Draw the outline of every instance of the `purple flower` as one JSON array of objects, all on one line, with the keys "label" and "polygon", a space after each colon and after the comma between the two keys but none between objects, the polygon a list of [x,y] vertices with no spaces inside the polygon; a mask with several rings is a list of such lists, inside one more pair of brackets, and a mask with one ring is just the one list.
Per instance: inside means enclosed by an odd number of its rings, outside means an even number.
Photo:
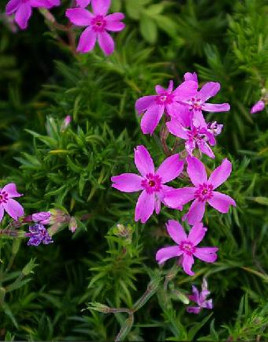
[{"label": "purple flower", "polygon": [[40,213],[36,213],[32,215],[32,221],[35,222],[45,225],[50,223],[51,213],[49,212],[38,212]]},{"label": "purple flower", "polygon": [[161,202],[165,204],[163,199],[167,191],[172,189],[174,189],[164,184],[178,177],[182,170],[184,162],[180,160],[178,154],[169,157],[163,161],[159,168],[155,171],[154,163],[147,149],[143,146],[138,146],[135,150],[135,164],[141,175],[130,173],[125,173],[111,178],[112,182],[113,182],[112,187],[124,192],[133,192],[142,191],[142,192],[138,199],[135,211],[135,221],[141,220],[142,223],[145,223],[153,213],[154,211],[158,214],[161,208]]},{"label": "purple flower", "polygon": [[227,213],[231,205],[236,206],[235,201],[229,196],[221,193],[214,190],[227,180],[230,175],[232,169],[232,165],[230,161],[226,159],[224,159],[221,165],[214,170],[208,180],[205,167],[203,163],[195,157],[187,157],[187,164],[188,162],[187,172],[194,186],[195,187],[188,187],[177,189],[167,192],[165,198],[164,198],[166,205],[176,209],[189,202],[194,200],[187,214],[182,218],[187,220],[189,224],[193,225],[201,221],[204,215],[206,202],[221,213]]},{"label": "purple flower", "polygon": [[30,237],[29,241],[27,243],[28,246],[37,246],[41,244],[42,243],[46,245],[52,243],[53,243],[53,241],[51,237],[49,235],[45,227],[41,224],[35,224],[34,226],[30,226],[29,229],[29,233],[26,233],[25,235],[26,237]]},{"label": "purple flower", "polygon": [[213,308],[213,304],[212,299],[210,299],[208,300],[207,298],[210,293],[210,291],[208,291],[208,287],[206,279],[204,277],[202,285],[202,291],[199,293],[198,289],[194,286],[192,286],[192,295],[189,295],[189,299],[197,304],[199,306],[193,307],[187,307],[187,312],[197,314],[201,313],[200,312],[203,308],[212,310],[211,309]]},{"label": "purple flower", "polygon": [[221,134],[223,128],[223,124],[219,124],[215,121],[211,123],[208,123],[207,126],[207,130],[212,134],[215,136],[219,135],[220,134]]},{"label": "purple flower", "polygon": [[159,264],[163,264],[167,260],[174,257],[180,257],[180,262],[182,265],[184,272],[191,276],[195,274],[191,269],[194,262],[194,256],[199,259],[206,262],[210,263],[214,263],[216,261],[218,248],[216,247],[202,247],[200,248],[196,246],[203,240],[206,233],[207,228],[203,227],[203,223],[198,223],[194,225],[190,231],[188,237],[180,223],[174,220],[169,220],[167,224],[167,230],[169,235],[178,246],[171,246],[160,249],[156,254],[156,259]]},{"label": "purple flower", "polygon": [[144,134],[150,134],[152,135],[155,129],[164,113],[170,116],[175,116],[179,120],[184,120],[184,115],[188,116],[189,114],[187,108],[177,102],[188,101],[191,97],[195,95],[198,87],[198,83],[191,81],[184,82],[173,91],[173,83],[172,79],[169,83],[169,87],[166,89],[159,85],[158,84],[155,88],[157,95],[153,95],[147,96],[142,97],[136,101],[135,108],[139,114],[145,113],[144,114],[141,121],[141,129]]},{"label": "purple flower", "polygon": [[64,119],[62,124],[61,127],[61,132],[65,131],[66,129],[70,124],[72,120],[72,119],[71,115],[67,115]]},{"label": "purple flower", "polygon": [[84,8],[88,6],[90,4],[91,0],[76,0],[76,5],[79,7]]},{"label": "purple flower", "polygon": [[23,195],[17,192],[16,185],[13,183],[9,183],[1,189],[0,187],[0,222],[1,222],[4,215],[4,211],[5,211],[15,220],[24,215],[24,211],[23,207],[16,201],[12,199],[18,197],[24,196]]},{"label": "purple flower", "polygon": [[32,14],[32,8],[45,8],[49,9],[60,4],[60,0],[10,0],[7,4],[6,9],[6,13],[7,15],[11,15],[15,13],[15,21],[21,29],[26,29],[28,25],[28,21]]},{"label": "purple flower", "polygon": [[90,11],[82,8],[67,9],[66,15],[73,24],[82,27],[86,26],[86,29],[82,32],[77,49],[78,52],[85,53],[91,51],[94,47],[97,39],[101,49],[102,49],[105,55],[109,55],[113,53],[114,49],[114,42],[111,36],[106,32],[109,31],[117,32],[124,29],[125,24],[120,21],[124,19],[124,13],[115,13],[107,15],[110,5],[110,0],[92,0],[93,15]]},{"label": "purple flower", "polygon": [[255,104],[254,105],[251,109],[250,113],[253,114],[260,111],[263,111],[265,107],[265,105],[264,101],[261,100],[259,101]]},{"label": "purple flower", "polygon": [[189,121],[188,125],[189,129],[176,120],[173,119],[166,124],[170,133],[187,141],[185,143],[185,148],[187,152],[190,156],[193,156],[193,151],[197,148],[203,153],[207,155],[212,158],[216,158],[212,150],[209,145],[214,146],[216,142],[214,135],[211,130],[209,130],[206,126],[200,127],[196,127]]}]

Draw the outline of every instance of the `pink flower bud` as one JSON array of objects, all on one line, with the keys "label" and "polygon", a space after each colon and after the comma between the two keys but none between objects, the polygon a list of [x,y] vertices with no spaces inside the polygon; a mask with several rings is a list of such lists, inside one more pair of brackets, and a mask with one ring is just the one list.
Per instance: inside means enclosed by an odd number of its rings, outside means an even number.
[{"label": "pink flower bud", "polygon": [[261,100],[259,101],[255,104],[254,105],[251,109],[250,113],[253,114],[260,111],[263,111],[265,107],[265,105],[264,101]]}]

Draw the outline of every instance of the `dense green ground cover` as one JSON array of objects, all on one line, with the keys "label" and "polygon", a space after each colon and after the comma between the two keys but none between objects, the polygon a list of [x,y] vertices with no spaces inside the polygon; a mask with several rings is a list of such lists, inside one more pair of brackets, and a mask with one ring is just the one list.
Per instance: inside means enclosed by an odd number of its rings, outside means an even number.
[{"label": "dense green ground cover", "polygon": [[[24,196],[20,201],[28,213],[53,209],[64,209],[78,220],[78,230],[73,234],[66,228],[54,236],[54,244],[46,246],[28,247],[25,239],[6,238],[0,235],[0,340],[113,340],[122,326],[127,334],[126,340],[195,340],[216,341],[248,340],[261,341],[268,337],[268,270],[267,244],[268,240],[268,138],[267,110],[253,116],[248,111],[261,95],[261,89],[268,85],[268,5],[266,0],[179,1],[175,0],[114,0],[113,9],[125,12],[127,28],[116,36],[116,51],[111,57],[105,57],[98,47],[90,54],[73,56],[68,49],[61,47],[47,29],[40,14],[34,13],[27,31],[13,33],[0,22],[0,186],[13,181]],[[165,233],[165,223],[169,218],[180,219],[182,213],[165,208],[159,216],[154,215],[145,225],[134,223],[135,194],[125,194],[111,188],[111,176],[124,172],[135,172],[133,161],[133,148],[141,144],[146,145],[158,166],[165,157],[156,134],[152,137],[143,135],[134,109],[135,101],[143,95],[152,94],[156,84],[167,85],[170,78],[180,83],[186,71],[198,73],[200,82],[219,81],[222,87],[216,102],[230,102],[231,112],[210,114],[209,118],[225,124],[223,132],[218,138],[215,161],[203,157],[211,170],[227,156],[233,163],[232,175],[225,184],[225,193],[236,199],[237,207],[224,216],[213,210],[207,210],[204,221],[210,229],[205,243],[220,248],[218,261],[214,264],[195,263],[196,276],[189,277],[178,267],[167,285],[172,260],[161,271],[155,260],[155,252],[169,241]],[[200,286],[203,276],[207,277],[214,304],[213,312],[204,310],[197,316],[185,311],[184,294],[190,293],[192,284]],[[128,321],[128,313],[106,314],[96,311],[99,303],[116,308],[131,308],[145,292],[151,279],[148,300],[142,301],[134,315],[134,324]],[[68,4],[66,0],[54,13],[65,24],[64,11]],[[65,131],[60,130],[65,115],[72,115],[73,121]],[[120,235],[117,224],[124,224],[128,230],[128,237]],[[0,9],[3,13],[6,2],[2,0]],[[182,186],[180,180],[175,180],[174,187]],[[1,228],[9,223],[6,217]]]}]

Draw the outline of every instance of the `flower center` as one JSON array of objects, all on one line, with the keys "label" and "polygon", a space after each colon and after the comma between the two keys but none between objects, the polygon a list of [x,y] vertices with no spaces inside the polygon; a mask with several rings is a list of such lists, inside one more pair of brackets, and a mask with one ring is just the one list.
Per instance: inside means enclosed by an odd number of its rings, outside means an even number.
[{"label": "flower center", "polygon": [[182,241],[179,246],[182,251],[188,255],[192,255],[195,251],[196,248],[195,247],[192,243],[193,242],[187,241]]},{"label": "flower center", "polygon": [[106,25],[106,21],[102,15],[97,15],[96,17],[92,19],[91,23],[92,27],[95,32],[103,32],[105,29]]},{"label": "flower center", "polygon": [[201,99],[197,98],[192,98],[188,103],[190,106],[190,110],[194,110],[201,111],[202,109],[202,105],[203,103]]},{"label": "flower center", "polygon": [[8,195],[5,191],[1,191],[3,192],[0,192],[0,204],[5,203],[7,203],[8,199]]},{"label": "flower center", "polygon": [[151,194],[155,192],[159,192],[160,191],[162,187],[161,186],[162,184],[161,179],[158,175],[154,175],[150,173],[146,175],[146,178],[142,180],[141,185],[143,186],[147,193]]},{"label": "flower center", "polygon": [[212,197],[213,186],[210,184],[203,183],[205,184],[200,184],[198,188],[195,193],[195,198],[202,202],[206,201]]},{"label": "flower center", "polygon": [[165,105],[173,103],[173,95],[166,92],[161,93],[163,94],[157,96],[156,100],[157,104],[161,105]]}]

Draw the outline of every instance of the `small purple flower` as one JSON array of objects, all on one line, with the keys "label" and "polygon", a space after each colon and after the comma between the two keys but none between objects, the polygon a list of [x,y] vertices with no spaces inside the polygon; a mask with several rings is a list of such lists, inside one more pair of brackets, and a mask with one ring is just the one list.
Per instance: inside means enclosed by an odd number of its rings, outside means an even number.
[{"label": "small purple flower", "polygon": [[135,211],[135,221],[141,220],[142,223],[145,223],[153,213],[154,211],[159,214],[161,207],[161,202],[165,204],[164,197],[167,191],[174,189],[164,184],[179,176],[183,169],[184,162],[180,160],[178,154],[173,155],[164,160],[160,167],[155,171],[154,163],[147,149],[143,146],[138,146],[135,150],[135,164],[141,175],[130,173],[125,173],[111,178],[112,182],[113,182],[112,187],[124,192],[133,192],[142,191],[142,192],[138,199]]},{"label": "small purple flower", "polygon": [[216,261],[218,248],[216,247],[196,247],[203,239],[206,233],[207,228],[203,227],[203,223],[198,223],[194,225],[190,231],[188,237],[180,223],[174,220],[169,220],[167,224],[167,230],[169,235],[178,246],[171,246],[160,249],[156,254],[156,259],[159,264],[163,264],[168,259],[176,257],[180,257],[180,262],[182,265],[184,272],[191,276],[195,274],[191,269],[194,262],[194,257],[206,262],[210,263],[214,263]]},{"label": "small purple flower", "polygon": [[45,8],[49,9],[55,6],[59,6],[60,2],[60,0],[10,0],[7,5],[6,8],[6,13],[7,15],[11,15],[15,13],[15,21],[21,29],[26,29],[28,25],[29,18],[31,17],[32,13],[32,8]]},{"label": "small purple flower", "polygon": [[223,124],[218,124],[215,120],[214,122],[208,123],[207,126],[207,130],[212,134],[215,136],[219,136],[217,135],[221,134],[223,128]]},{"label": "small purple flower", "polygon": [[37,246],[41,244],[42,243],[46,245],[52,243],[53,243],[53,241],[51,237],[49,235],[45,227],[41,224],[35,224],[34,226],[30,226],[29,229],[29,233],[26,233],[25,235],[26,237],[30,237],[29,241],[27,243],[28,246]]},{"label": "small purple flower", "polygon": [[62,124],[61,127],[61,131],[65,131],[68,126],[69,126],[72,121],[72,119],[71,115],[67,115],[64,119]]},{"label": "small purple flower", "polygon": [[0,222],[1,222],[4,215],[4,211],[5,211],[15,220],[24,215],[24,211],[23,207],[16,201],[12,199],[18,197],[24,196],[22,194],[18,193],[16,187],[15,183],[9,183],[1,189],[0,187]]},{"label": "small purple flower", "polygon": [[148,134],[152,135],[160,120],[164,113],[165,112],[169,116],[175,117],[179,120],[184,121],[184,116],[188,117],[189,111],[182,105],[177,102],[188,101],[191,97],[195,95],[198,87],[198,83],[191,81],[184,82],[173,91],[173,83],[172,79],[169,83],[169,87],[166,89],[159,85],[158,84],[155,88],[157,95],[153,95],[147,96],[142,97],[136,101],[135,108],[139,115],[143,114],[141,122],[141,129],[144,134]]},{"label": "small purple flower", "polygon": [[91,51],[94,47],[97,40],[99,44],[105,55],[109,55],[113,53],[114,49],[114,42],[111,36],[106,32],[109,31],[118,32],[124,29],[125,24],[120,21],[124,19],[124,14],[120,12],[107,15],[110,5],[111,0],[92,0],[93,15],[90,11],[83,8],[79,8],[67,9],[66,15],[69,19],[74,25],[83,27],[86,26],[86,29],[82,32],[77,49],[78,52],[85,53]]},{"label": "small purple flower", "polygon": [[250,113],[253,114],[260,111],[263,111],[265,107],[265,105],[264,101],[260,100],[251,108],[251,109]]},{"label": "small purple flower", "polygon": [[35,222],[45,225],[50,223],[51,213],[49,212],[38,212],[40,213],[36,213],[32,215],[32,221]]},{"label": "small purple flower", "polygon": [[192,286],[192,295],[189,295],[189,299],[197,304],[199,306],[193,307],[187,307],[187,312],[197,314],[201,313],[200,312],[203,308],[212,310],[211,309],[213,308],[213,304],[212,299],[210,299],[208,300],[207,298],[210,293],[210,291],[208,291],[208,287],[206,279],[204,277],[202,285],[202,291],[199,293],[198,289],[194,286]]},{"label": "small purple flower", "polygon": [[186,187],[169,191],[164,198],[165,203],[172,208],[177,209],[183,205],[193,200],[194,200],[187,214],[182,218],[187,220],[189,224],[194,225],[202,220],[205,210],[206,202],[221,213],[228,213],[230,206],[236,206],[235,201],[229,196],[221,193],[214,190],[227,180],[230,175],[232,169],[232,165],[230,161],[226,159],[224,159],[221,165],[214,170],[208,180],[205,166],[200,160],[195,157],[187,157],[187,164],[188,162],[187,172],[194,186],[195,187]]}]

